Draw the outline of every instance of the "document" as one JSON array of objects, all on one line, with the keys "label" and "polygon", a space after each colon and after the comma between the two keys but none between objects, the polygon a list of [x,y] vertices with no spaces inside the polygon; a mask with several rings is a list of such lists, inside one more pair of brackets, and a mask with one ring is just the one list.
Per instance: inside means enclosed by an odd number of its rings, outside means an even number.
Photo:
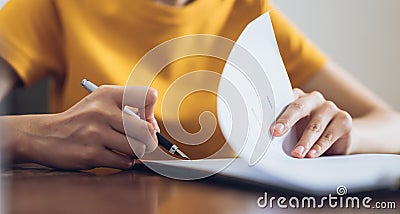
[{"label": "document", "polygon": [[265,13],[253,21],[246,27],[233,47],[223,71],[218,91],[218,117],[221,129],[229,144],[239,154],[237,159],[213,159],[186,161],[146,161],[147,164],[160,166],[167,171],[173,169],[180,169],[180,173],[192,173],[197,172],[196,177],[202,177],[201,173],[217,172],[219,174],[261,184],[270,185],[299,192],[321,195],[335,193],[338,186],[345,186],[350,193],[380,189],[397,188],[400,183],[400,156],[385,154],[366,154],[343,156],[328,156],[310,159],[298,159],[290,157],[290,151],[297,142],[293,130],[283,137],[277,138],[272,138],[268,130],[275,120],[288,104],[293,101],[292,88],[280,55],[269,14]]}]

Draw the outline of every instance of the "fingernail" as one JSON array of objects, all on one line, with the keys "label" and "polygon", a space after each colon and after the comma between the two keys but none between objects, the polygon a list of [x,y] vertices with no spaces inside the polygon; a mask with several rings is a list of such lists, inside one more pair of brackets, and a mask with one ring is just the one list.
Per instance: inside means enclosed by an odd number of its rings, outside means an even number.
[{"label": "fingernail", "polygon": [[274,128],[274,131],[278,133],[279,134],[283,134],[283,133],[285,129],[285,125],[281,123],[277,123]]},{"label": "fingernail", "polygon": [[303,156],[302,155],[305,149],[304,146],[297,146],[293,151],[293,153],[295,153],[299,155],[299,156]]},{"label": "fingernail", "polygon": [[160,132],[160,129],[157,122],[156,121],[152,121],[154,122],[152,123],[155,130],[155,131]]},{"label": "fingernail", "polygon": [[316,150],[314,149],[312,149],[309,153],[310,156],[313,157],[316,155]]},{"label": "fingernail", "polygon": [[158,132],[160,128],[159,128],[157,120],[154,118],[154,115],[151,120],[151,122],[155,130],[156,129]]}]

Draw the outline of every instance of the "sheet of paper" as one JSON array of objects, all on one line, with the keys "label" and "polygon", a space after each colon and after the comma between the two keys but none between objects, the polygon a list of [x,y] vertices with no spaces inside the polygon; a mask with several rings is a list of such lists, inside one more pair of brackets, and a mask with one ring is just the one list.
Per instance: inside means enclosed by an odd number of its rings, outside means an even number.
[{"label": "sheet of paper", "polygon": [[[282,184],[293,185],[304,190],[322,191],[331,189],[344,184],[349,188],[364,190],[385,186],[397,185],[400,177],[400,167],[392,167],[400,165],[400,155],[367,155],[324,157],[312,159],[296,159],[289,156],[289,151],[297,141],[292,132],[282,138],[274,138],[266,152],[258,162],[254,163],[254,155],[262,142],[250,138],[241,148],[242,143],[233,138],[228,141],[244,161],[262,171],[281,179]],[[278,116],[289,103],[293,101],[292,89],[278,49],[269,13],[266,13],[249,24],[238,39],[237,44],[248,50],[259,62],[269,80],[272,90],[258,90],[259,93],[247,94],[253,90],[243,82],[251,82],[252,78],[246,78],[234,67],[229,64],[224,68],[223,76],[239,87],[238,91],[246,91],[246,102],[249,108],[260,106],[260,102],[255,102],[253,98],[261,97],[261,103],[264,96],[275,102],[274,119]],[[260,139],[268,139],[268,130],[259,127],[257,118],[268,127],[273,123],[273,119],[265,116],[269,109],[264,108],[260,111],[251,111],[256,117],[248,117],[249,131],[249,136],[256,136],[261,131]],[[219,117],[223,133],[229,139],[230,132],[229,127],[236,126],[224,117]],[[248,76],[255,72],[250,66],[244,66],[242,71]],[[242,54],[234,48],[228,60],[232,59],[236,62],[236,55]],[[218,113],[222,115],[229,113],[225,108],[219,108]],[[252,86],[258,88],[257,82],[252,82]],[[224,93],[223,87],[218,90]],[[256,78],[264,78],[261,74]],[[252,95],[252,99],[247,98]],[[223,83],[219,86],[224,87]]]},{"label": "sheet of paper", "polygon": [[[365,191],[396,186],[400,184],[400,156],[377,154],[342,156],[323,157],[312,159],[296,159],[289,156],[289,151],[297,141],[292,131],[284,137],[272,139],[268,130],[274,120],[293,99],[292,89],[278,49],[269,13],[266,13],[249,24],[240,36],[231,52],[223,72],[218,93],[223,99],[218,99],[218,116],[222,132],[234,150],[239,154],[240,158],[219,173],[222,174],[304,192],[310,192],[316,194],[334,193],[338,186],[343,185],[351,192]],[[197,160],[189,164],[184,161],[173,161],[156,163],[204,171],[214,171],[228,160]]]}]

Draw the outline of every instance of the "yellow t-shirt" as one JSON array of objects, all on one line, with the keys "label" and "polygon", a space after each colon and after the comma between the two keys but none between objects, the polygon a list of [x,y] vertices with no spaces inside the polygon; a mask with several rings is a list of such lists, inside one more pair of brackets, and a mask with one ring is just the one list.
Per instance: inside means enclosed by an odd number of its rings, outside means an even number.
[{"label": "yellow t-shirt", "polygon": [[[172,7],[158,4],[148,0],[41,0],[10,0],[0,12],[0,56],[12,65],[26,86],[50,74],[53,80],[50,108],[52,112],[64,111],[88,94],[79,85],[82,79],[87,78],[98,85],[105,84],[125,85],[132,70],[141,57],[154,47],[170,39],[191,34],[208,34],[217,35],[236,40],[240,33],[250,21],[272,8],[268,1],[260,0],[196,0],[183,7]],[[272,12],[271,18],[281,54],[293,86],[298,86],[324,65],[326,58],[308,41],[278,12]],[[225,63],[221,60],[197,57],[190,57],[189,59],[176,61],[165,68],[151,85],[159,91],[159,101],[155,110],[155,114],[162,128],[162,132],[166,133],[161,121],[161,101],[170,84],[189,72],[197,70],[209,70],[220,73]],[[204,92],[196,92],[184,99],[179,108],[179,120],[186,131],[194,133],[200,130],[198,119],[200,114],[205,111],[216,112],[216,94]],[[225,141],[218,127],[214,134],[206,143],[197,146],[179,145],[193,158],[205,157],[217,151]],[[188,81],[187,85],[198,82],[207,82],[208,80],[201,77]],[[171,109],[167,106],[163,106],[163,113],[178,109]],[[219,82],[211,81],[212,87],[216,87]],[[168,115],[163,115],[164,119],[168,120]]]}]

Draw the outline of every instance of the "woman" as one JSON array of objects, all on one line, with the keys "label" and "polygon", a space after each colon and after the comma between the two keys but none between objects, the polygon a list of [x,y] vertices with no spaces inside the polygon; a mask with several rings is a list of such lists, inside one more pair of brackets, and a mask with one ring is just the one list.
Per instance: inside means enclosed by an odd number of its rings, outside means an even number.
[{"label": "woman", "polygon": [[[204,69],[221,72],[224,63],[217,60],[196,57],[169,65],[155,80],[152,86],[157,90],[138,87],[130,87],[137,95],[132,102],[132,106],[143,110],[142,120],[133,121],[131,133],[126,133],[122,124],[121,108],[123,88],[116,86],[106,86],[87,96],[77,85],[83,78],[89,78],[98,84],[124,85],[132,68],[144,54],[159,44],[173,38],[193,34],[212,34],[235,40],[246,25],[252,20],[272,8],[268,1],[258,0],[247,1],[237,0],[214,1],[208,0],[149,0],[133,1],[121,0],[113,1],[43,0],[37,1],[11,0],[0,12],[0,55],[2,59],[0,65],[0,92],[2,97],[15,87],[29,85],[46,76],[51,76],[54,83],[51,88],[51,114],[44,115],[5,116],[0,119],[9,130],[8,143],[2,146],[11,151],[13,162],[33,162],[56,168],[73,169],[84,169],[102,166],[125,169],[130,167],[133,159],[155,149],[157,141],[153,133],[156,128],[165,133],[165,127],[157,124],[156,119],[161,120],[161,105],[156,103],[157,95],[162,99],[170,84],[190,71]],[[319,156],[323,154],[382,153],[400,153],[400,137],[393,135],[400,128],[400,117],[398,113],[328,59],[308,41],[278,12],[272,12],[271,17],[280,51],[293,86],[296,99],[277,120],[277,124],[272,131],[274,136],[282,136],[290,127],[298,126],[299,140],[291,155],[298,158]],[[193,133],[199,130],[199,124],[192,122],[204,111],[216,112],[215,96],[200,92],[182,101],[179,111],[179,120],[187,131]],[[225,142],[218,128],[213,135],[204,143],[195,147],[176,142],[191,158],[202,158],[215,153]],[[231,156],[233,151],[224,151],[220,156]],[[133,142],[131,151],[125,135]]]}]

